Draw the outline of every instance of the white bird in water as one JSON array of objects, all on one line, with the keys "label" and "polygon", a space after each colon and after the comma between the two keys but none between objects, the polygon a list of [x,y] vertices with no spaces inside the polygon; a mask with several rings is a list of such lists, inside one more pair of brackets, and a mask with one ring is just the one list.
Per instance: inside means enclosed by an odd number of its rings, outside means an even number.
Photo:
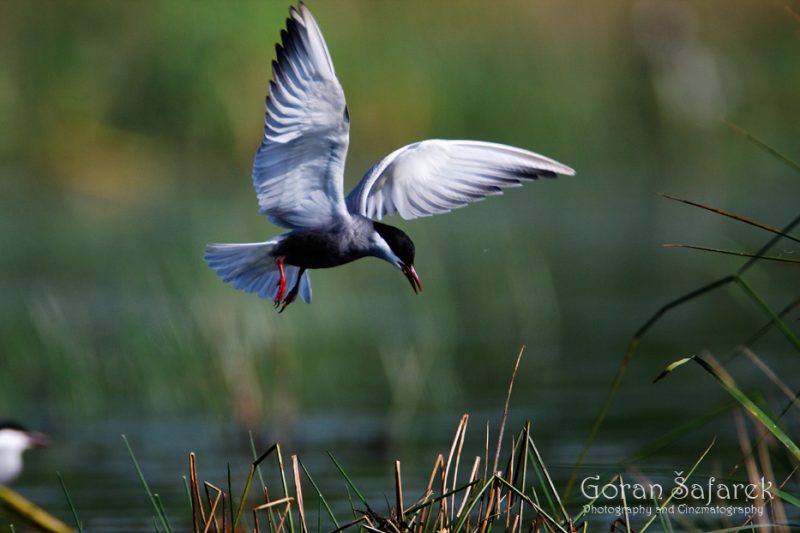
[{"label": "white bird in water", "polygon": [[575,174],[572,168],[531,151],[495,143],[467,140],[426,140],[399,148],[371,167],[346,198],[343,192],[344,167],[349,140],[349,112],[325,42],[317,23],[303,3],[291,9],[272,67],[273,75],[267,98],[264,136],[255,158],[252,176],[261,211],[270,221],[291,231],[265,242],[238,244],[208,244],[204,260],[222,279],[238,289],[272,299],[281,312],[299,296],[308,304],[312,300],[308,270],[338,266],[367,256],[385,260],[403,272],[416,293],[423,289],[414,266],[415,250],[413,242],[402,230],[376,221],[395,213],[407,220],[446,212],[499,193],[503,187],[519,186],[524,180]]},{"label": "white bird in water", "polygon": [[28,431],[21,425],[15,422],[7,421],[0,421],[0,485],[7,485],[19,476],[23,467],[23,454],[26,450],[36,446],[43,446],[49,443],[48,437],[44,434]]}]

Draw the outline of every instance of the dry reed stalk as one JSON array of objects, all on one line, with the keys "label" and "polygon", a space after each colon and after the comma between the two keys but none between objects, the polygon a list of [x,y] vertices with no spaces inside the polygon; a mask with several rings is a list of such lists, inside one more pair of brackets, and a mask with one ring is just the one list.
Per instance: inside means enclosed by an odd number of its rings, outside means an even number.
[{"label": "dry reed stalk", "polygon": [[199,533],[197,516],[198,512],[197,505],[197,499],[195,495],[195,486],[197,481],[195,463],[196,460],[194,452],[190,452],[189,460],[190,472],[190,483],[189,481],[192,512],[192,529],[193,533]]},{"label": "dry reed stalk", "polygon": [[517,357],[507,393],[502,419],[499,430],[498,441],[495,453],[495,456],[492,473],[496,474],[502,445],[502,441],[509,408],[510,399],[512,392],[513,386],[517,373],[522,356],[525,350],[525,345],[523,345],[520,350]]},{"label": "dry reed stalk", "polygon": [[486,515],[483,520],[478,522],[480,526],[479,533],[485,533],[489,522],[492,515],[491,511],[494,505],[495,495],[496,491],[490,489],[490,496],[487,504],[486,511]]},{"label": "dry reed stalk", "polygon": [[396,497],[397,515],[399,523],[402,525],[405,520],[404,513],[404,507],[400,460],[395,460],[395,479]]},{"label": "dry reed stalk", "polygon": [[[508,483],[513,486],[514,464],[516,443],[512,437],[511,450],[511,456],[508,465]],[[507,532],[510,524],[510,516],[512,504],[512,491],[510,487],[507,489],[506,502],[506,508],[505,529]]]},{"label": "dry reed stalk", "polygon": [[[527,421],[523,431],[523,439],[521,443],[521,450],[519,459],[522,465],[521,484],[521,488],[524,492],[527,480],[527,464],[528,444],[530,437],[530,422]],[[520,508],[519,512],[520,520],[520,530],[522,527],[525,502],[523,498],[520,502]]]},{"label": "dry reed stalk", "polygon": [[771,368],[766,365],[758,355],[746,346],[742,346],[737,349],[746,355],[755,366],[764,373],[766,377],[772,381],[790,401],[795,407],[800,407],[800,403],[795,394],[777,375]]},{"label": "dry reed stalk", "polygon": [[299,473],[298,460],[297,455],[292,455],[291,457],[293,470],[297,505],[301,520],[301,524],[303,533],[308,533],[308,530],[306,522],[304,504],[303,500],[301,482]]},{"label": "dry reed stalk", "polygon": [[[216,514],[219,503],[224,499],[224,491],[221,489],[208,482],[204,482],[205,489],[207,497],[209,500],[210,509],[208,519],[204,524],[203,532],[208,533],[213,523],[215,533],[219,531],[217,525]],[[217,492],[216,496],[212,503],[208,493],[209,487]],[[223,505],[222,511],[224,516],[224,503]]]},{"label": "dry reed stalk", "polygon": [[[433,484],[438,470],[443,468],[444,463],[443,454],[438,454],[438,455],[431,473],[428,484],[426,489],[425,498],[432,493]],[[422,511],[418,531],[420,533],[424,533],[424,525],[426,522],[426,516],[429,509],[425,508]]]},{"label": "dry reed stalk", "polygon": [[363,521],[367,520],[367,515],[363,515],[357,518],[352,521],[347,523],[332,531],[331,533],[339,533]]},{"label": "dry reed stalk", "polygon": [[[448,457],[442,478],[442,494],[446,493],[448,489],[448,480],[451,467],[454,457],[456,458],[456,469],[457,471],[458,457],[455,452],[458,451],[459,456],[461,448],[459,442],[463,445],[463,441],[464,435],[469,418],[469,414],[463,414],[457,427],[449,452]],[[446,499],[442,499],[441,508],[443,513],[447,516],[447,504]],[[455,487],[455,479],[458,473],[454,471],[453,477],[454,489]]]},{"label": "dry reed stalk", "polygon": [[[774,442],[769,434],[763,426],[759,425],[755,428],[759,435],[756,446],[763,475],[767,482],[777,486],[771,459],[769,454],[768,445],[770,441]],[[781,498],[769,498],[765,503],[771,503],[773,516],[772,522],[776,525],[776,531],[780,533],[789,533],[789,528],[785,524],[789,523]]]},{"label": "dry reed stalk", "polygon": [[198,509],[204,525],[206,522],[206,517],[200,494],[196,468],[196,455],[194,452],[190,452],[189,458],[190,462],[190,481],[193,509],[193,532],[198,533],[197,512],[198,514]]},{"label": "dry reed stalk", "polygon": [[[255,526],[257,533],[259,530],[257,512],[259,511],[271,511],[273,507],[283,504],[287,504],[282,514],[281,520],[276,528],[276,532],[280,532],[283,526],[284,521],[294,498],[289,496],[283,498],[262,504],[253,508],[253,514],[255,522]],[[270,521],[270,513],[267,513],[268,519]]]},{"label": "dry reed stalk", "polygon": [[[759,475],[757,466],[754,458],[749,436],[743,414],[741,408],[736,408],[733,413],[740,447],[745,458],[744,461],[747,476],[750,482],[756,486],[758,486]],[[755,517],[755,521],[758,528],[765,528],[767,523],[763,514]],[[757,492],[754,502],[755,506],[763,506],[764,502],[763,495]]]},{"label": "dry reed stalk", "polygon": [[469,478],[470,485],[466,488],[464,496],[460,506],[457,513],[456,512],[456,517],[460,517],[469,499],[472,489],[472,485],[477,479],[477,472],[481,461],[480,456],[476,456],[473,465]]},{"label": "dry reed stalk", "polygon": [[[453,472],[452,485],[451,484],[453,492],[457,487],[457,480],[459,465],[469,419],[469,414],[464,414],[459,424],[460,435],[458,439],[458,446],[455,457],[455,464]],[[450,513],[451,513],[450,517],[451,523],[453,520],[453,512],[455,508],[455,494],[453,494],[451,498]],[[448,469],[449,471],[449,464]]]}]

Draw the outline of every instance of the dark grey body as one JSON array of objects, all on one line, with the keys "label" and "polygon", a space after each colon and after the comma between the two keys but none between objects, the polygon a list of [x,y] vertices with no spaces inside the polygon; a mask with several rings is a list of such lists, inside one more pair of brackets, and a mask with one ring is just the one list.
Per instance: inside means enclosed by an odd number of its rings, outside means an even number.
[{"label": "dark grey body", "polygon": [[275,257],[283,257],[285,263],[307,269],[315,269],[336,267],[368,256],[375,255],[370,245],[370,237],[375,232],[372,220],[359,215],[351,215],[351,219],[336,224],[330,227],[304,230],[294,230],[283,235],[281,239],[271,253]]}]

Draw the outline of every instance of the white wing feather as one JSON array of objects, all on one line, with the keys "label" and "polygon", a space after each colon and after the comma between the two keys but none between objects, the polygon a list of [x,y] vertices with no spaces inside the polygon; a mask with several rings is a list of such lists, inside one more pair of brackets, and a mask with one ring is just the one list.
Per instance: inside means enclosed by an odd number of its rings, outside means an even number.
[{"label": "white wing feather", "polygon": [[405,146],[391,153],[369,170],[346,200],[349,212],[376,219],[396,213],[405,219],[412,219],[446,212],[483,199],[488,195],[501,194],[501,188],[519,186],[523,181],[545,177],[554,177],[558,174],[573,175],[574,169],[548,158],[519,148],[489,142],[456,140],[427,140]]},{"label": "white wing feather", "polygon": [[324,40],[316,22],[306,7],[301,3],[298,9],[291,8],[286,30],[281,32],[282,44],[276,46],[277,58],[273,63],[273,78],[267,99],[264,138],[255,158],[253,169],[253,180],[262,214],[267,214],[273,223],[292,229],[324,226],[347,214],[342,192],[344,163],[349,140],[349,122],[344,94],[336,75]]}]

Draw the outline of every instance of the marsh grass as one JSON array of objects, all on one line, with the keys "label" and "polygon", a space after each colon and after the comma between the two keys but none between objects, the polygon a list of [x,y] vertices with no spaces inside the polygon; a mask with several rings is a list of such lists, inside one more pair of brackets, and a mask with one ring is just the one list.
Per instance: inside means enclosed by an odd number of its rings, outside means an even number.
[{"label": "marsh grass", "polygon": [[[396,532],[465,531],[486,532],[493,526],[512,531],[542,528],[547,531],[575,531],[576,527],[565,506],[533,438],[530,421],[510,438],[504,453],[505,427],[514,381],[524,350],[520,350],[509,386],[495,447],[491,451],[488,431],[483,456],[465,457],[464,445],[470,417],[466,414],[460,419],[448,452],[437,455],[424,490],[410,493],[403,485],[401,461],[393,464],[394,482],[392,498],[386,498],[386,510],[382,511],[364,495],[342,464],[328,451],[328,456],[344,482],[350,498],[350,518],[337,517],[328,501],[298,456],[291,455],[291,468],[284,461],[280,445],[274,444],[252,462],[240,497],[236,498],[208,482],[201,482],[197,475],[197,461],[194,453],[190,455],[189,490],[194,531],[237,531],[242,527],[248,530],[278,532],[309,531],[303,484],[310,484],[323,512],[316,511],[317,531],[340,531],[353,529]],[[272,461],[280,474],[277,492],[267,486],[259,470]],[[251,498],[254,481],[259,483],[258,497]],[[492,457],[492,467],[487,466]]]},{"label": "marsh grass", "polygon": [[[469,457],[465,444],[470,415],[464,414],[458,422],[449,448],[436,456],[425,488],[410,489],[403,483],[401,460],[392,464],[393,480],[382,505],[370,500],[331,451],[326,453],[343,482],[350,504],[347,514],[338,514],[297,454],[286,460],[278,442],[256,457],[256,445],[251,435],[254,459],[240,491],[235,491],[229,465],[227,489],[199,479],[197,457],[190,453],[187,486],[192,528],[196,532],[268,531],[274,533],[321,531],[376,531],[394,533],[444,531],[485,533],[495,527],[507,531],[586,532],[602,523],[613,532],[641,532],[660,526],[662,531],[707,531],[688,517],[663,512],[678,495],[678,487],[651,502],[656,511],[647,519],[629,516],[624,483],[627,478],[646,479],[636,468],[637,461],[668,445],[678,436],[703,425],[707,420],[732,411],[729,403],[670,431],[620,463],[618,473],[609,475],[601,487],[619,487],[621,516],[590,517],[589,510],[599,497],[582,503],[578,510],[567,506],[536,444],[530,420],[509,437],[504,437],[510,399],[524,349],[517,356],[495,444],[487,427],[483,453]],[[772,419],[741,392],[722,368],[707,354],[703,357],[687,358],[669,366],[659,379],[693,360],[719,381],[735,400],[760,423],[754,443],[742,415],[734,410],[746,479],[755,484],[762,477],[775,484],[777,497],[770,498],[770,492],[759,494],[757,504],[767,512],[746,516],[739,525],[716,523],[714,531],[737,531],[754,528],[788,532],[790,517],[800,514],[800,499],[785,490],[797,467],[782,479],[776,479],[772,463],[785,460],[771,448],[768,433],[774,435],[794,456],[794,442],[772,423]],[[157,497],[150,489],[129,447],[134,466],[154,509],[155,531],[172,531]],[[694,480],[715,444],[713,440],[686,469],[685,481]],[[279,474],[269,482],[265,482],[264,468]],[[732,479],[740,465],[734,465],[724,479]]]},{"label": "marsh grass", "polygon": [[[798,411],[800,391],[793,392],[752,349],[753,344],[772,329],[778,330],[796,355],[800,355],[800,339],[784,319],[800,305],[800,296],[796,295],[779,311],[774,310],[746,278],[747,272],[760,260],[780,262],[796,268],[797,260],[767,255],[781,240],[800,244],[800,239],[791,233],[800,225],[800,213],[780,229],[697,202],[662,194],[664,198],[707,211],[760,229],[772,235],[766,243],[753,253],[725,250],[713,247],[690,244],[669,244],[665,247],[686,248],[712,253],[739,256],[749,258],[743,265],[732,273],[687,293],[661,306],[636,332],[631,339],[574,466],[565,490],[565,499],[569,498],[582,467],[622,383],[625,373],[646,333],[661,320],[664,315],[712,292],[730,286],[737,287],[769,320],[736,349],[727,362],[744,353],[758,371],[763,374],[788,401],[777,413],[772,412],[762,393],[742,391],[725,367],[710,354],[683,357],[669,364],[653,381],[657,382],[689,363],[694,363],[712,377],[740,408],[733,411],[739,443],[742,451],[742,461],[732,469],[731,475],[743,464],[749,480],[753,484],[762,476],[779,486],[777,499],[765,500],[762,494],[758,503],[765,508],[769,505],[771,521],[761,515],[747,517],[745,523],[729,530],[738,531],[753,524],[760,528],[770,528],[780,531],[788,531],[791,526],[784,504],[792,506],[796,514],[800,507],[800,500],[783,490],[797,471],[800,453],[796,438],[792,438],[783,417],[793,408]],[[799,173],[800,165],[790,158],[739,126],[726,121],[726,125]],[[677,428],[673,434],[681,434],[691,426],[702,427],[706,420],[715,418],[727,409],[694,419],[681,428]],[[782,480],[776,480],[772,465],[774,457],[789,467],[790,473]],[[757,438],[752,445],[742,412],[751,416],[756,428]],[[786,454],[778,454],[767,446],[772,436],[782,447]],[[657,517],[653,516],[639,531],[645,531]],[[626,528],[631,531],[627,513],[623,521]],[[612,532],[621,523],[619,519],[612,526]],[[666,530],[671,530],[670,524],[666,523],[661,525]]]},{"label": "marsh grass", "polygon": [[[743,344],[739,351],[746,350],[765,333],[773,328],[779,330],[796,353],[800,355],[800,339],[782,319],[800,305],[800,296],[794,295],[792,300],[782,310],[775,312],[745,278],[749,270],[761,260],[785,262],[790,267],[796,267],[796,260],[766,255],[782,240],[800,243],[800,239],[791,233],[800,225],[800,213],[780,229],[756,221],[696,202],[663,194],[664,198],[698,208],[758,228],[771,234],[770,239],[753,253],[724,250],[716,248],[689,244],[669,244],[664,246],[701,250],[706,252],[747,257],[747,261],[734,272],[691,291],[661,306],[635,333],[631,339],[614,376],[567,482],[565,498],[569,498],[581,468],[592,446],[622,383],[625,373],[638,349],[641,340],[666,314],[714,291],[731,285],[738,286],[742,291],[769,320],[749,339]],[[715,368],[699,356],[691,356],[672,363],[657,377],[657,381],[673,370],[690,361],[694,361],[714,377],[727,392],[760,423],[766,428],[798,459],[797,446],[785,433],[777,423],[792,406],[797,404],[800,393],[790,394],[790,400],[777,417],[770,417],[744,393],[734,385],[731,378],[722,376],[722,367]],[[729,127],[796,171],[800,173],[800,166],[793,160],[746,130],[728,121],[724,121]],[[764,373],[764,365],[755,365]]]}]

